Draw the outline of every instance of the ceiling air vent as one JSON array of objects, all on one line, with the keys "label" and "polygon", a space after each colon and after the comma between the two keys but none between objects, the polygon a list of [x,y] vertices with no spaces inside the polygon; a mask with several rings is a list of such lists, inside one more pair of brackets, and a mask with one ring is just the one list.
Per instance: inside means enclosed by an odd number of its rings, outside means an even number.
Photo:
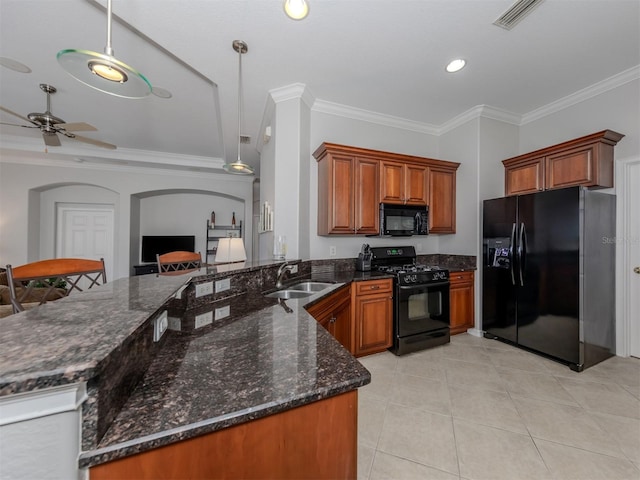
[{"label": "ceiling air vent", "polygon": [[247,144],[251,143],[251,137],[248,135],[240,135],[240,143],[243,144]]},{"label": "ceiling air vent", "polygon": [[537,6],[545,0],[518,0],[493,23],[493,24],[508,30],[512,29],[513,27]]}]

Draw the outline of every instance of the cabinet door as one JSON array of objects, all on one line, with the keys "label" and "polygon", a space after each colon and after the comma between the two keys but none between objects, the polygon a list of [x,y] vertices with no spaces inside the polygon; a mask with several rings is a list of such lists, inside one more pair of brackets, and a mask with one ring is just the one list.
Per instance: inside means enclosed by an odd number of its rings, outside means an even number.
[{"label": "cabinet door", "polygon": [[386,203],[399,204],[426,205],[428,201],[428,167],[420,165],[381,161],[380,164],[380,201]]},{"label": "cabinet door", "polygon": [[405,202],[404,182],[405,170],[405,166],[400,163],[381,161],[380,164],[380,173],[381,177],[380,182],[381,189],[380,194],[380,201],[385,203],[402,204]]},{"label": "cabinet door", "polygon": [[354,221],[354,168],[355,158],[347,155],[334,154],[325,156],[318,164],[318,235],[339,234],[353,234],[355,226]]},{"label": "cabinet door", "polygon": [[328,330],[346,349],[352,352],[351,332],[352,328],[351,317],[351,310],[350,299],[348,298],[337,305],[335,307],[329,320],[330,326]]},{"label": "cabinet door", "polygon": [[[352,188],[355,193],[355,233],[360,234],[377,234],[379,231],[379,161],[374,159],[360,158],[356,158],[355,169],[355,183]],[[353,229],[350,233],[354,233]]]},{"label": "cabinet door", "polygon": [[545,186],[545,181],[544,168],[545,162],[544,157],[538,157],[515,163],[511,165],[505,165],[505,193],[507,196],[520,194],[531,193],[544,190]]},{"label": "cabinet door", "polygon": [[452,271],[450,275],[450,334],[456,334],[466,332],[468,328],[474,328],[474,272],[454,272]]},{"label": "cabinet door", "polygon": [[348,350],[352,353],[352,337],[351,333],[352,329],[351,318],[351,294],[349,286],[345,286],[332,294],[307,308],[308,313],[315,318],[317,322],[327,330],[332,335]]},{"label": "cabinet door", "polygon": [[546,160],[546,183],[547,189],[562,188],[579,185],[592,186],[596,184],[595,177],[597,170],[595,163],[595,147],[593,144],[583,147],[548,156]]},{"label": "cabinet door", "polygon": [[355,350],[354,355],[359,356],[383,351],[392,345],[392,298],[389,292],[357,296],[355,302]]},{"label": "cabinet door", "polygon": [[430,233],[455,233],[456,227],[456,215],[455,206],[456,186],[455,171],[443,170],[433,167],[429,170],[429,225]]},{"label": "cabinet door", "polygon": [[404,198],[406,204],[421,205],[426,205],[429,199],[428,192],[428,180],[429,168],[424,166],[408,164],[405,167],[405,193]]}]

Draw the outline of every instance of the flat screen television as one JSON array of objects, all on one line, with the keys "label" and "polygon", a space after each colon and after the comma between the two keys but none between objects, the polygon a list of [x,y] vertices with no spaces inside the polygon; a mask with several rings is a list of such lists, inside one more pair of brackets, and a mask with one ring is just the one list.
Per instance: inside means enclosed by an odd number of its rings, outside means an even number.
[{"label": "flat screen television", "polygon": [[170,235],[150,236],[146,235],[142,236],[141,259],[141,263],[155,263],[157,260],[155,256],[174,251],[195,251],[195,235]]}]

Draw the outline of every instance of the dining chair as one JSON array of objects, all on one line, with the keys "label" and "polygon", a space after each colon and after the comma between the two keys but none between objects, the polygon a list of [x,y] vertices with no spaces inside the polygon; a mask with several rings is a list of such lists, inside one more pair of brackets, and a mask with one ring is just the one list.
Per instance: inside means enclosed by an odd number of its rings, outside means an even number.
[{"label": "dining chair", "polygon": [[184,271],[189,270],[199,269],[202,264],[201,256],[200,252],[178,251],[173,251],[160,255],[156,255],[157,259],[158,269],[159,274],[170,274],[175,272],[184,273]]},{"label": "dining chair", "polygon": [[58,258],[38,261],[15,267],[7,265],[6,270],[11,302],[15,314],[25,310],[24,304],[28,303],[41,305],[47,302],[68,296],[74,290],[81,292],[106,283],[106,277],[104,259],[94,260],[75,258]]}]

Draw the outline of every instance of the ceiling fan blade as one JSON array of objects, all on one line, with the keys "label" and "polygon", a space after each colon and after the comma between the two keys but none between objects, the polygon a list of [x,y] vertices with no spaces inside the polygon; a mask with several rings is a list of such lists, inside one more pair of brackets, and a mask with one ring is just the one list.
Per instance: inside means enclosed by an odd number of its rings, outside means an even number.
[{"label": "ceiling fan blade", "polygon": [[26,128],[39,128],[39,126],[35,125],[23,125],[10,123],[4,122],[0,122],[0,125],[4,125],[21,127]]},{"label": "ceiling fan blade", "polygon": [[117,147],[118,146],[112,144],[93,139],[90,138],[77,135],[76,136],[75,134],[71,136],[67,135],[68,136],[82,142],[94,145],[100,147],[110,149],[116,149]]},{"label": "ceiling fan blade", "polygon": [[48,132],[43,132],[42,134],[45,145],[50,146],[60,146],[61,144],[59,137],[54,133]]},{"label": "ceiling fan blade", "polygon": [[36,125],[38,125],[34,122],[33,122],[29,119],[4,107],[0,106],[0,110],[15,116],[31,124]]},{"label": "ceiling fan blade", "polygon": [[74,123],[66,123],[56,124],[56,128],[62,128],[66,130],[71,132],[76,131],[97,131],[97,128],[87,123],[83,122],[78,122]]}]

